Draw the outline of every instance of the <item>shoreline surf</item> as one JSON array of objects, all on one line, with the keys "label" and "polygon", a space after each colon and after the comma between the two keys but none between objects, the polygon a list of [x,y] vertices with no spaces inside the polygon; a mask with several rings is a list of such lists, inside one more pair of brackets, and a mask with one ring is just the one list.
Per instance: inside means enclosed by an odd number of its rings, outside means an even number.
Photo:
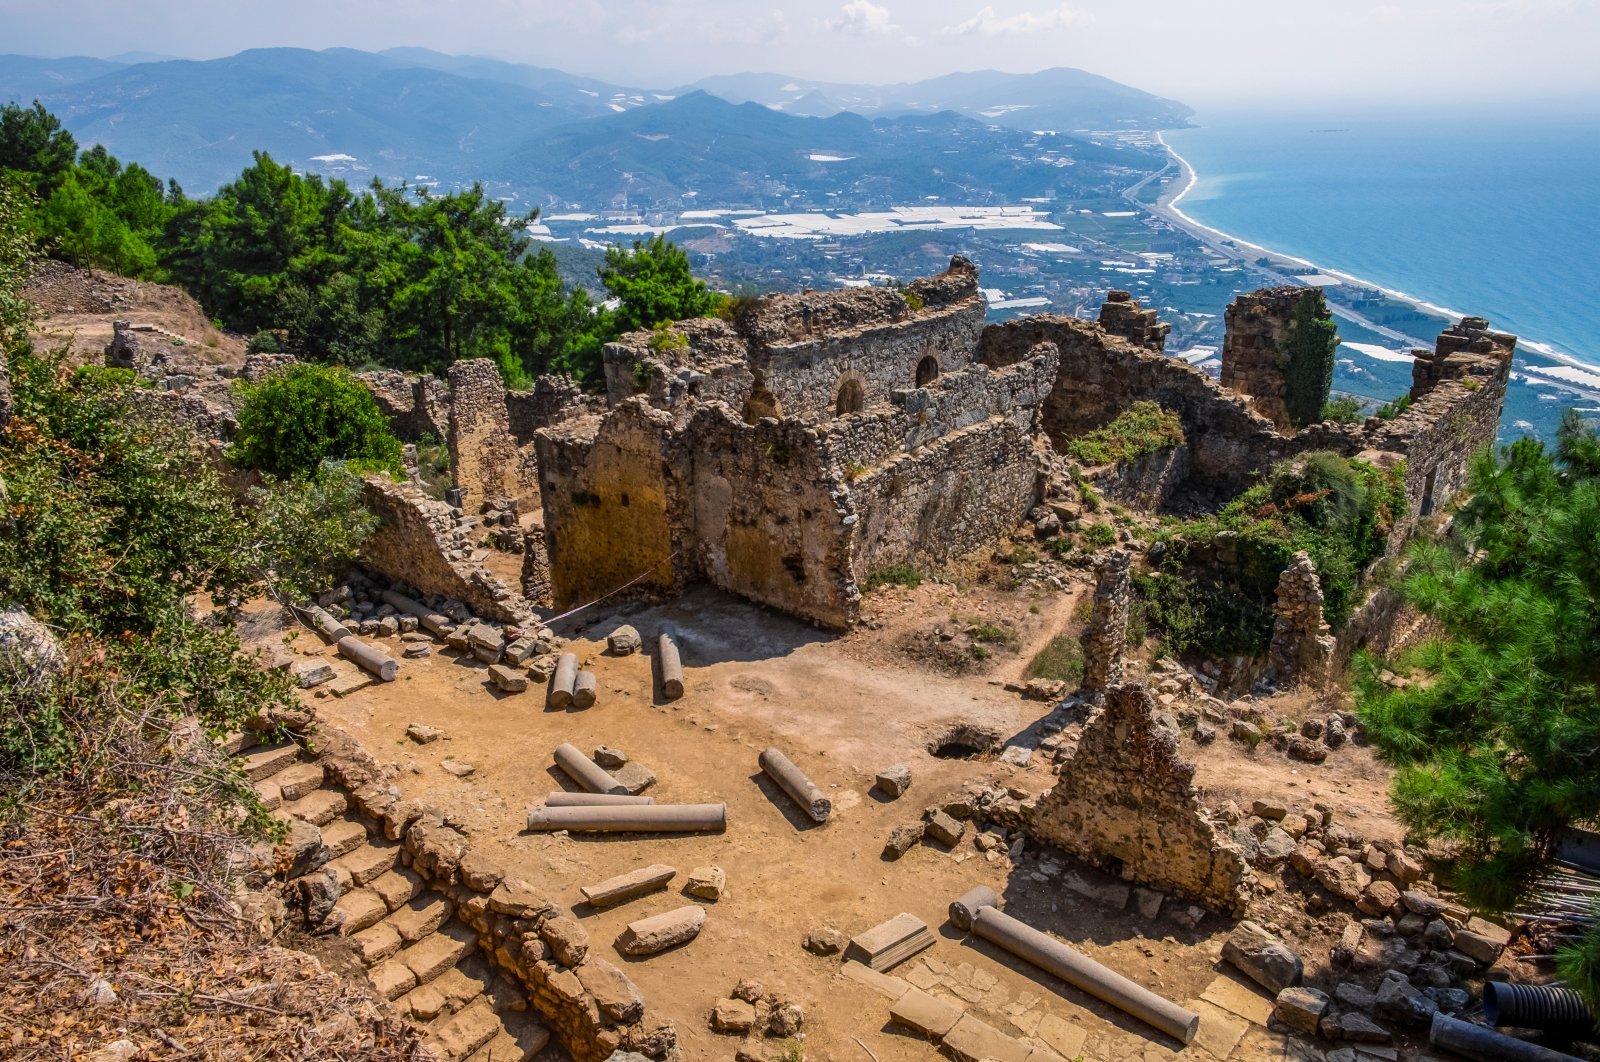
[{"label": "shoreline surf", "polygon": [[[1198,183],[1199,177],[1194,167],[1157,131],[1154,139],[1179,167],[1180,175],[1186,178],[1181,189],[1169,198],[1163,195],[1150,209],[1167,218],[1208,243],[1214,241],[1230,241],[1237,247],[1257,251],[1276,260],[1316,270],[1319,274],[1337,278],[1345,283],[1379,291],[1388,297],[1412,306],[1422,312],[1445,319],[1452,325],[1467,316],[1473,316],[1341,270],[1326,268],[1316,262],[1271,248],[1213,227],[1186,213],[1179,205]],[[1600,366],[1565,352],[1548,343],[1519,335],[1517,349],[1532,351],[1561,365],[1591,373],[1600,373]]]}]

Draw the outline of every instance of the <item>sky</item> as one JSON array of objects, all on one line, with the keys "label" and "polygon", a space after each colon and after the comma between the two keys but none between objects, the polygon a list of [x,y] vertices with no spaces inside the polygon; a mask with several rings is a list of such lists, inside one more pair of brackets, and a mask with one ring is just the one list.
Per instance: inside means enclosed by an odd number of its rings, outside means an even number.
[{"label": "sky", "polygon": [[1353,102],[1411,105],[1600,101],[1600,0],[1175,0],[817,0],[472,0],[248,0],[0,0],[0,50],[47,56],[149,52],[185,58],[211,58],[267,46],[383,48],[410,45],[550,66],[638,87],[674,87],[710,74],[763,71],[821,80],[875,83],[914,80],[960,70],[995,69],[1021,72],[1071,65],[1199,107],[1256,104],[1293,106]]}]

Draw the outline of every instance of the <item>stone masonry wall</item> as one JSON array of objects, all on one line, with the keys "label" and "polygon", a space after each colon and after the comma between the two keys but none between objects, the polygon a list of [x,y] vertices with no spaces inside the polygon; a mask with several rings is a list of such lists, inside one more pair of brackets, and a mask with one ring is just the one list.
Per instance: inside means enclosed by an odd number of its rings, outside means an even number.
[{"label": "stone masonry wall", "polygon": [[386,369],[356,374],[356,379],[363,383],[373,395],[380,409],[389,420],[392,431],[403,441],[416,442],[426,435],[443,442],[448,432],[450,396],[447,383],[432,376],[411,376],[397,370]]},{"label": "stone masonry wall", "polygon": [[1269,648],[1265,682],[1268,686],[1286,688],[1303,684],[1314,686],[1326,680],[1333,658],[1335,642],[1324,619],[1324,598],[1315,566],[1308,552],[1299,550],[1294,556],[1291,565],[1282,573],[1276,590],[1275,623]]},{"label": "stone masonry wall", "polygon": [[511,499],[521,504],[535,502],[537,484],[531,450],[523,451],[511,431],[507,403],[507,393],[495,363],[487,358],[457,361],[449,367],[450,403],[447,438],[455,486],[463,491],[463,508],[475,512],[492,499]]},{"label": "stone masonry wall", "polygon": [[1098,322],[1108,333],[1127,339],[1134,344],[1159,353],[1163,352],[1166,338],[1170,331],[1170,324],[1159,322],[1157,310],[1146,309],[1126,291],[1110,290],[1100,310]]},{"label": "stone masonry wall", "polygon": [[1256,411],[1269,419],[1282,431],[1290,430],[1290,418],[1286,407],[1285,382],[1286,356],[1282,351],[1292,329],[1296,309],[1304,299],[1317,297],[1316,289],[1285,286],[1239,295],[1225,309],[1226,332],[1221,355],[1221,382],[1224,387],[1249,396]]},{"label": "stone masonry wall", "polygon": [[1039,797],[1032,823],[1034,836],[1094,865],[1119,873],[1127,879],[1183,896],[1212,909],[1238,915],[1247,907],[1246,875],[1249,869],[1238,847],[1220,833],[1204,813],[1192,783],[1195,767],[1179,757],[1177,733],[1157,723],[1155,700],[1142,684],[1113,685],[1107,692],[1105,708],[1088,722],[1075,754],[1061,767],[1059,782]]},{"label": "stone masonry wall", "polygon": [[1084,661],[1084,669],[1080,690],[1091,703],[1099,704],[1110,687],[1123,681],[1123,657],[1126,647],[1132,600],[1131,566],[1132,554],[1125,549],[1102,554],[1096,561],[1097,582],[1092,601],[1091,617],[1081,636]]},{"label": "stone masonry wall", "polygon": [[536,431],[582,414],[586,408],[581,387],[571,377],[543,375],[536,379],[532,388],[526,391],[510,391],[506,393],[508,424],[511,433],[519,445],[524,446],[532,442]]},{"label": "stone masonry wall", "polygon": [[463,601],[475,614],[508,623],[526,622],[534,611],[517,588],[508,587],[470,560],[465,531],[460,530],[449,505],[428,497],[421,489],[409,484],[397,484],[382,475],[364,476],[363,502],[379,519],[378,527],[361,546],[361,563],[394,581],[406,583],[427,594],[439,594]]}]

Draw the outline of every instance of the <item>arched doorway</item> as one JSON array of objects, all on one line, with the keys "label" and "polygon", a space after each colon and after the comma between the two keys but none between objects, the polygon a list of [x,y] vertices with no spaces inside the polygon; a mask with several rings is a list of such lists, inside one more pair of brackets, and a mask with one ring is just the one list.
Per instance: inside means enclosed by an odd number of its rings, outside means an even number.
[{"label": "arched doorway", "polygon": [[940,368],[937,358],[931,354],[925,356],[918,362],[915,372],[915,383],[918,388],[926,387],[940,376]]},{"label": "arched doorway", "polygon": [[835,405],[836,416],[858,413],[864,408],[864,390],[860,379],[855,377],[848,377],[840,383],[837,391]]},{"label": "arched doorway", "polygon": [[746,424],[754,424],[762,418],[783,416],[781,404],[771,392],[759,386],[746,399],[743,409],[743,418]]}]

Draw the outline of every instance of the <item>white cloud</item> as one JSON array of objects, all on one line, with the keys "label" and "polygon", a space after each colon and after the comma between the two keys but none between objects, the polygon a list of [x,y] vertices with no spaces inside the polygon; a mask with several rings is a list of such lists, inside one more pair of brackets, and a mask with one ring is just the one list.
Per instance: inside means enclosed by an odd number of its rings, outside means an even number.
[{"label": "white cloud", "polygon": [[1070,24],[1088,20],[1089,16],[1075,10],[1069,4],[1063,3],[1057,7],[1043,11],[1025,11],[1003,17],[999,16],[992,6],[985,6],[968,19],[944,29],[942,33],[948,35],[979,35],[989,37],[1008,35],[1024,35],[1061,28]]},{"label": "white cloud", "polygon": [[867,0],[849,0],[840,10],[839,14],[824,21],[823,25],[829,30],[860,36],[876,36],[898,31],[899,27],[891,21],[891,11],[886,7]]}]

